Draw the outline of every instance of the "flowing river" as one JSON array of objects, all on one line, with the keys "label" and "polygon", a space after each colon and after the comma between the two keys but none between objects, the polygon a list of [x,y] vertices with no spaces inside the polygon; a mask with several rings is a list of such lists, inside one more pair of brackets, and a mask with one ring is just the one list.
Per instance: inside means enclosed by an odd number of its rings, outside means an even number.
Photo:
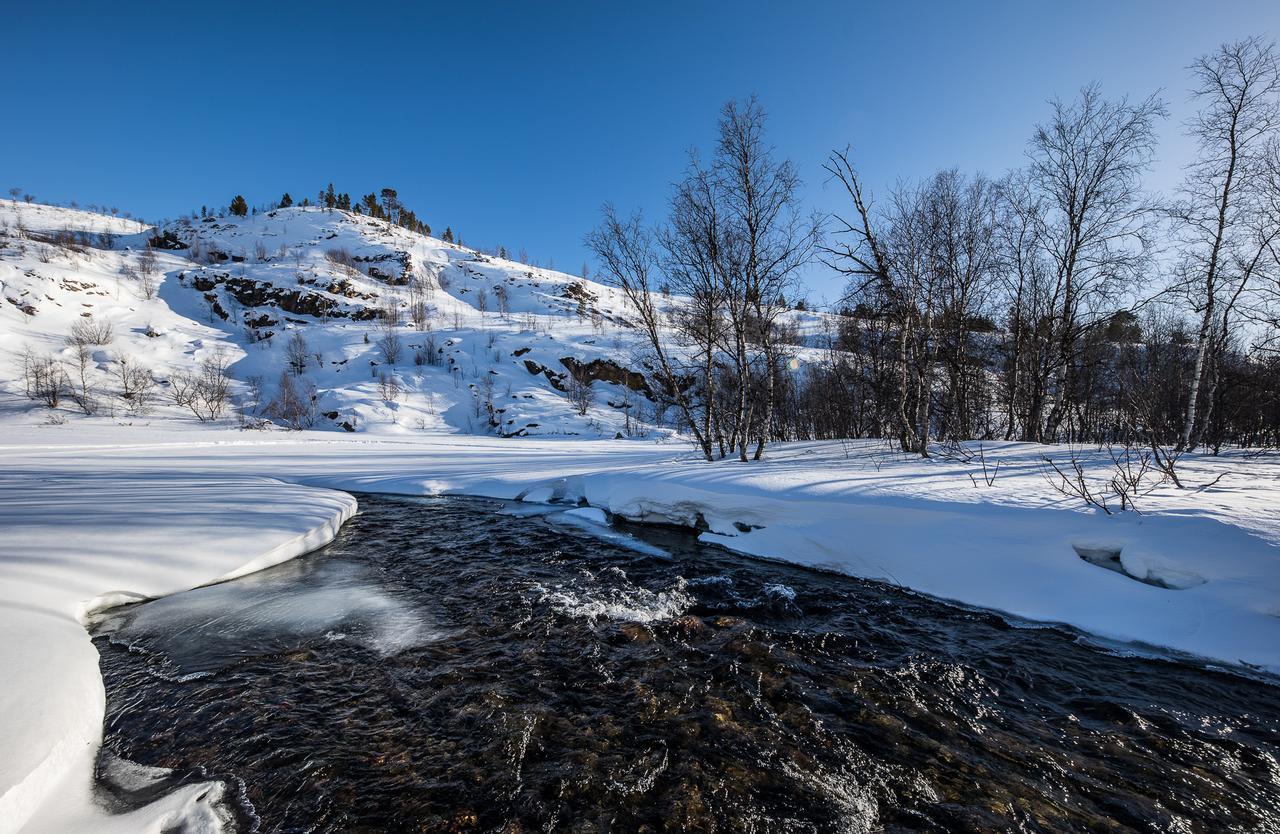
[{"label": "flowing river", "polygon": [[[662,831],[855,832],[878,831],[1280,831],[1280,687],[1233,673],[1096,646],[1070,630],[1015,623],[880,584],[722,552],[677,531],[621,526],[594,530],[550,508],[459,498],[420,499],[364,495],[360,512],[324,550],[256,575],[109,612],[94,629],[108,696],[100,779],[103,796],[125,808],[179,783],[221,779],[233,828],[244,832],[499,831]],[[171,770],[163,779],[141,778],[121,761]]]}]

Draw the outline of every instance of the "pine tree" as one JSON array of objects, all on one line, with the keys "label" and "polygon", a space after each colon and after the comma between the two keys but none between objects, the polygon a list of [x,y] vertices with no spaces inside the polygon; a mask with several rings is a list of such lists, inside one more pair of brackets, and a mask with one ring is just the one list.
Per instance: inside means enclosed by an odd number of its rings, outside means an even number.
[{"label": "pine tree", "polygon": [[293,201],[291,197],[288,192],[285,192],[280,201],[279,206],[284,209],[293,205]]},{"label": "pine tree", "polygon": [[381,191],[381,202],[386,218],[390,221],[396,216],[396,212],[401,208],[396,190],[391,188],[383,188]]},{"label": "pine tree", "polygon": [[338,205],[338,198],[335,192],[334,187],[332,182],[330,182],[323,194],[323,202],[326,208],[332,209]]},{"label": "pine tree", "polygon": [[232,200],[230,206],[230,212],[236,216],[243,217],[247,215],[248,211],[247,202],[243,196],[237,194]]},{"label": "pine tree", "polygon": [[446,227],[441,239],[445,242],[452,243],[454,239],[453,233],[450,227]]}]

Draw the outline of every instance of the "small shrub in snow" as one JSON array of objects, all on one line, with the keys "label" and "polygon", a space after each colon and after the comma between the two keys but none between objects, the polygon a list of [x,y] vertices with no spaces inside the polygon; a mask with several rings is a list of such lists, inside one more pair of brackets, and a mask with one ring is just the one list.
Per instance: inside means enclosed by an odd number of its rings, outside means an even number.
[{"label": "small shrub in snow", "polygon": [[346,248],[340,247],[336,247],[326,251],[325,256],[331,263],[346,267],[350,270],[356,270],[356,263],[352,255]]},{"label": "small shrub in snow", "polygon": [[595,394],[592,380],[574,373],[570,373],[566,381],[566,394],[579,415],[585,415],[595,400]]},{"label": "small shrub in snow", "polygon": [[41,402],[50,408],[57,408],[70,387],[70,382],[61,363],[52,357],[37,355],[29,348],[23,353],[23,366],[22,375],[26,397]]},{"label": "small shrub in snow", "polygon": [[402,344],[397,329],[399,325],[399,310],[392,301],[388,301],[380,310],[377,325],[379,335],[377,346],[387,364],[394,365],[398,362],[402,352]]},{"label": "small shrub in snow", "polygon": [[89,346],[85,344],[73,345],[74,349],[72,368],[74,373],[71,379],[71,397],[86,415],[92,415],[97,411],[98,403],[95,390],[91,382],[90,371],[94,364]]},{"label": "small shrub in snow", "polygon": [[267,412],[270,417],[291,429],[300,430],[314,426],[319,417],[318,395],[313,383],[302,379],[296,385],[287,372],[282,372],[277,387],[276,397],[267,405]]},{"label": "small shrub in snow", "polygon": [[156,297],[158,287],[157,274],[157,263],[156,256],[153,250],[146,248],[138,257],[137,274],[139,282],[139,293],[143,299],[150,300]]},{"label": "small shrub in snow", "polygon": [[116,376],[121,388],[121,396],[128,404],[131,409],[139,413],[145,412],[155,381],[150,369],[138,364],[136,360],[126,354],[120,354],[115,359]]},{"label": "small shrub in snow", "polygon": [[429,285],[416,275],[409,284],[409,317],[416,329],[422,331],[430,329],[431,308],[427,300],[429,296]]},{"label": "small shrub in snow", "polygon": [[72,324],[67,341],[69,345],[74,346],[110,345],[114,338],[113,327],[109,321],[100,321],[92,317],[80,318]]},{"label": "small shrub in snow", "polygon": [[170,394],[175,404],[187,408],[202,422],[216,420],[225,412],[229,397],[229,379],[227,373],[227,360],[224,355],[218,354],[202,361],[197,371],[175,373],[170,379]]},{"label": "small shrub in snow", "polygon": [[415,364],[420,366],[424,365],[431,366],[439,366],[442,362],[441,354],[436,341],[434,334],[428,334],[424,342],[415,351]]},{"label": "small shrub in snow", "polygon": [[286,345],[286,359],[290,369],[295,375],[300,376],[305,372],[308,363],[309,355],[307,343],[301,332],[293,331]]}]

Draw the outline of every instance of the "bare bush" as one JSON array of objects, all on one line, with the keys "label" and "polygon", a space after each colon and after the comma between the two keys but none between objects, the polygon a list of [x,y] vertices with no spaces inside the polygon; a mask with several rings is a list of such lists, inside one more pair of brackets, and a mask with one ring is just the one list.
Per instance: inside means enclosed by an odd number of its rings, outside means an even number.
[{"label": "bare bush", "polygon": [[141,365],[132,357],[126,354],[120,354],[115,357],[116,376],[120,384],[122,398],[127,401],[130,408],[139,413],[145,412],[155,383],[154,377],[149,369]]},{"label": "bare bush", "polygon": [[91,351],[88,345],[81,344],[73,346],[74,352],[72,368],[73,372],[70,393],[72,398],[84,414],[91,415],[97,411],[98,403],[95,389],[91,381],[91,370],[94,365]]},{"label": "bare bush", "polygon": [[415,353],[415,364],[418,365],[438,366],[442,364],[443,359],[434,334],[428,334],[423,343],[416,348]]},{"label": "bare bush", "polygon": [[1170,479],[1162,463],[1153,451],[1127,443],[1105,446],[1112,464],[1109,475],[1089,476],[1083,453],[1069,446],[1064,467],[1047,455],[1041,455],[1043,473],[1052,487],[1063,495],[1080,499],[1086,504],[1101,509],[1106,515],[1113,515],[1113,501],[1119,500],[1119,511],[1137,511],[1135,499],[1147,495]]},{"label": "bare bush", "polygon": [[309,358],[308,345],[302,333],[295,330],[291,335],[286,345],[286,360],[290,369],[295,375],[300,376],[305,372]]},{"label": "bare bush", "polygon": [[596,399],[592,380],[578,373],[570,373],[566,385],[566,394],[579,415],[585,415]]},{"label": "bare bush", "polygon": [[139,292],[142,298],[148,300],[154,299],[157,293],[158,285],[157,276],[158,272],[156,255],[152,249],[148,247],[139,254],[136,273],[139,281]]},{"label": "bare bush", "polygon": [[394,365],[399,361],[403,347],[398,331],[400,321],[399,310],[393,301],[387,301],[380,310],[376,326],[379,334],[377,341],[377,346],[387,364]]},{"label": "bare bush", "polygon": [[68,344],[75,347],[99,345],[103,346],[111,344],[114,338],[113,326],[109,321],[99,320],[93,317],[85,317],[77,320],[72,326],[67,340]]},{"label": "bare bush", "polygon": [[325,256],[331,263],[347,267],[352,270],[356,270],[356,261],[349,251],[343,247],[336,247],[326,251]]},{"label": "bare bush", "polygon": [[295,384],[287,371],[280,374],[276,395],[267,407],[267,413],[275,420],[293,430],[300,430],[314,426],[319,417],[318,395],[313,382],[302,380]]},{"label": "bare bush", "polygon": [[427,284],[419,277],[415,275],[409,285],[409,316],[415,328],[420,331],[430,329],[431,308],[427,301],[429,293]]},{"label": "bare bush", "polygon": [[399,399],[402,389],[399,381],[396,375],[384,371],[379,374],[378,380],[380,397],[385,401],[390,403],[395,402]]},{"label": "bare bush", "polygon": [[70,387],[70,382],[61,363],[52,357],[37,354],[29,348],[23,353],[23,366],[22,375],[26,397],[38,401],[50,408],[57,408]]},{"label": "bare bush", "polygon": [[175,404],[187,408],[202,422],[216,420],[224,413],[229,397],[229,381],[227,373],[228,362],[224,354],[219,353],[202,361],[196,372],[177,372],[170,379],[170,393]]}]

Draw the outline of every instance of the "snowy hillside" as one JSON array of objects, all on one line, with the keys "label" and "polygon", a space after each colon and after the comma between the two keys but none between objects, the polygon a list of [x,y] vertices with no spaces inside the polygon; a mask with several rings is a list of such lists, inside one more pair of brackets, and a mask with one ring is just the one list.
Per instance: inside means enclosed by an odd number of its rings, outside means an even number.
[{"label": "snowy hillside", "polygon": [[[131,221],[71,209],[6,202],[0,212],[0,297],[0,379],[4,411],[36,421],[89,419],[218,421],[381,433],[440,431],[511,436],[662,437],[670,432],[648,396],[641,339],[629,324],[625,300],[618,290],[595,282],[494,257],[347,211],[295,206],[253,216],[183,220],[156,230]],[[32,398],[23,368],[51,356],[67,371],[67,392],[54,411]],[[197,386],[202,373],[224,368],[231,379],[227,409],[181,403],[183,387]],[[801,332],[817,333],[821,316],[796,312],[789,314]]]}]

